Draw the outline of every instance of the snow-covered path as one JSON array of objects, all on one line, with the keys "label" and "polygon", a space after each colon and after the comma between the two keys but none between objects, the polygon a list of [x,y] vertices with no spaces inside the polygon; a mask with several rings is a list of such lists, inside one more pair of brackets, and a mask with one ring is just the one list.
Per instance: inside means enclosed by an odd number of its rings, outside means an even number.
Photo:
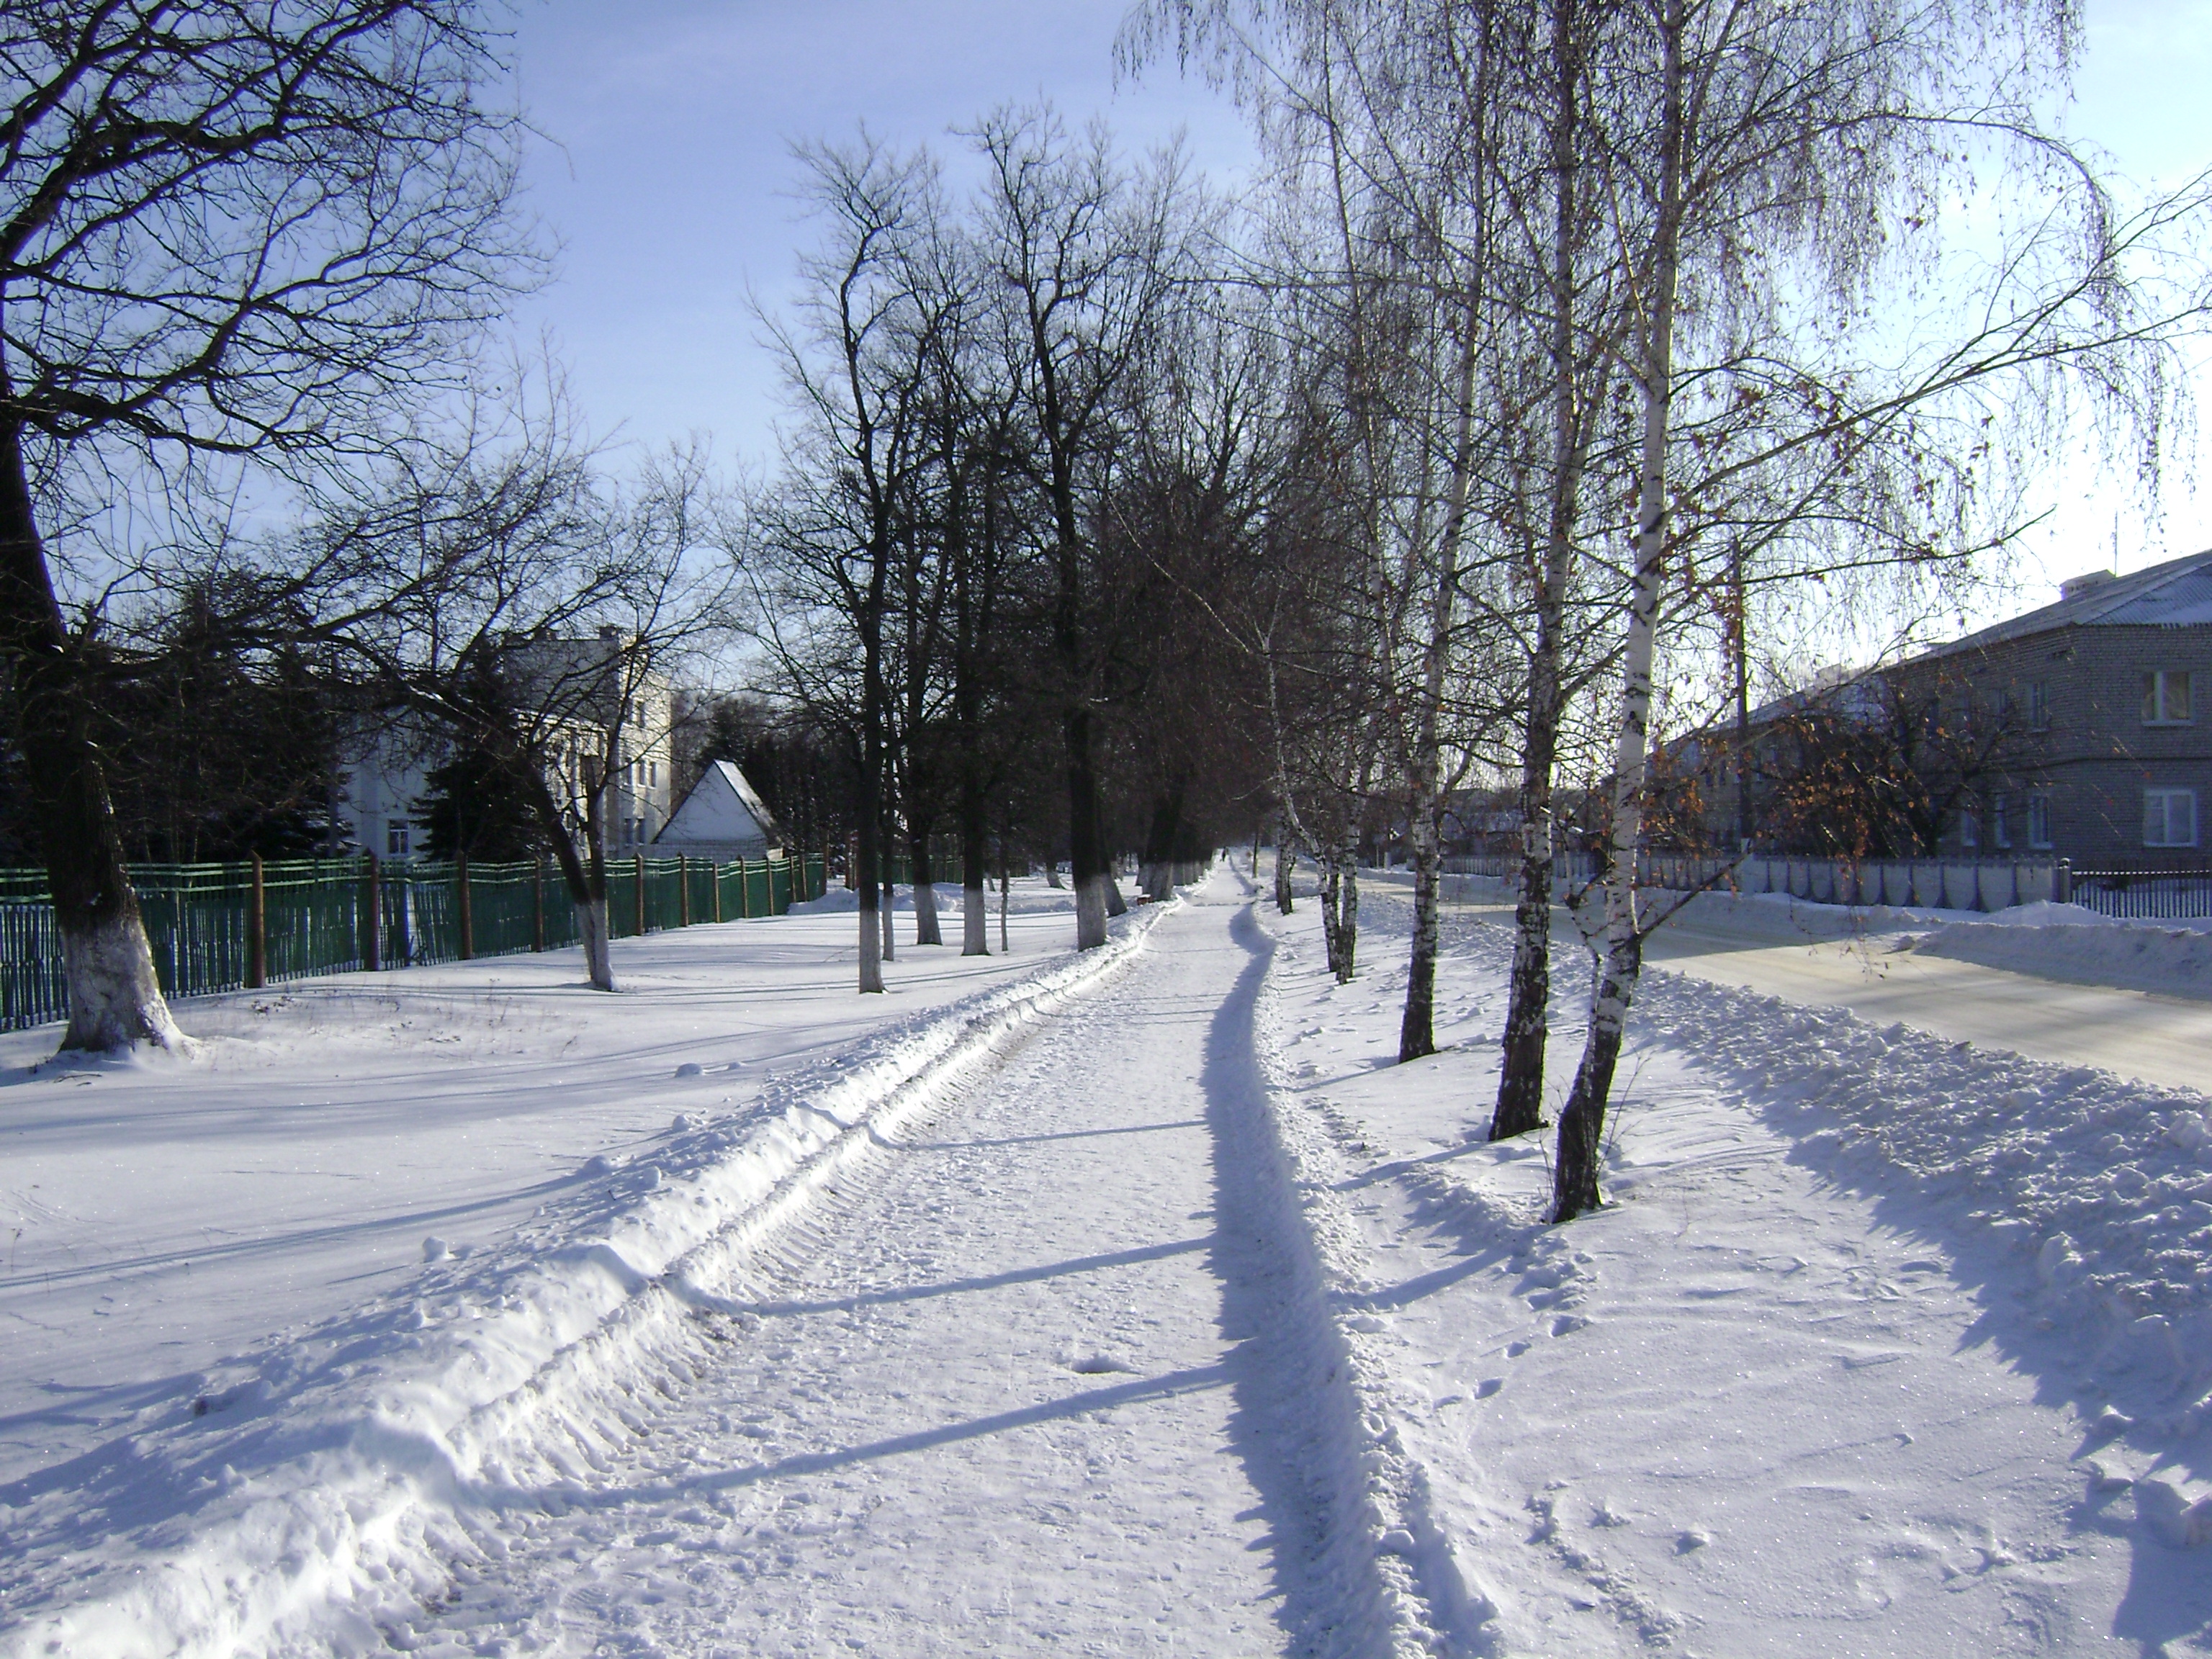
[{"label": "snow-covered path", "polygon": [[1132,965],[1063,1010],[946,1105],[902,1131],[753,1260],[716,1319],[720,1361],[640,1419],[629,1443],[582,1488],[481,1516],[474,1544],[487,1553],[441,1613],[412,1634],[419,1650],[628,1653],[1256,1653],[1278,1651],[1346,1613],[1316,1589],[1322,1498],[1314,1492],[1312,1349],[1290,1308],[1275,1213],[1258,1186],[1267,1164],[1243,1143],[1265,1121],[1250,1029],[1267,945],[1225,879],[1161,925]]}]

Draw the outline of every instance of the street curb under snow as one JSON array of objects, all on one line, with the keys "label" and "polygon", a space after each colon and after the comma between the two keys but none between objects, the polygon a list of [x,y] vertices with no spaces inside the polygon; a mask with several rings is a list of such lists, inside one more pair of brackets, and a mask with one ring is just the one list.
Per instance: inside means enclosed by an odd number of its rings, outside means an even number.
[{"label": "street curb under snow", "polygon": [[575,1491],[661,1396],[689,1378],[732,1332],[713,1285],[728,1280],[755,1247],[832,1179],[1028,1024],[1133,957],[1172,903],[1138,908],[1100,951],[1061,956],[1019,978],[891,1025],[821,1063],[772,1081],[756,1102],[716,1121],[681,1116],[651,1155],[617,1166],[594,1159],[569,1228],[453,1261],[431,1240],[413,1297],[273,1350],[263,1369],[179,1405],[175,1420],[95,1454],[88,1480],[114,1493],[112,1524],[129,1537],[106,1571],[26,1569],[40,1550],[41,1503],[0,1507],[0,1545],[17,1565],[0,1575],[0,1655],[239,1655],[313,1645],[345,1654],[406,1646],[411,1617],[451,1595],[455,1569],[482,1553],[473,1516],[534,1507]]}]

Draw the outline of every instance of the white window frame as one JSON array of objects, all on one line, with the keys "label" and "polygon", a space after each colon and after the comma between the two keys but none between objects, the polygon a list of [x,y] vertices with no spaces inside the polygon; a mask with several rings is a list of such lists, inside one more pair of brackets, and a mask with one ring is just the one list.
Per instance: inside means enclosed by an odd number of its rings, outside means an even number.
[{"label": "white window frame", "polygon": [[411,858],[411,824],[406,818],[386,818],[386,858]]},{"label": "white window frame", "polygon": [[[2143,671],[2143,726],[2177,726],[2194,724],[2193,679],[2190,671],[2159,669]],[[2171,712],[2178,707],[2181,713]]]},{"label": "white window frame", "polygon": [[[2144,846],[2157,848],[2193,848],[2198,844],[2196,791],[2191,789],[2158,787],[2144,789]],[[2185,815],[2180,823],[2176,823],[2179,815]]]},{"label": "white window frame", "polygon": [[2053,846],[2050,793],[2046,790],[2035,790],[2028,793],[2027,828],[2030,848],[2048,850]]}]

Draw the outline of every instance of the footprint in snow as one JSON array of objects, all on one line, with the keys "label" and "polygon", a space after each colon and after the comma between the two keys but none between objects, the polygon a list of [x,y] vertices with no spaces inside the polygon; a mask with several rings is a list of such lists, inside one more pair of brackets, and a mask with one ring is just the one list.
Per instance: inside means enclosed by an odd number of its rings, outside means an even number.
[{"label": "footprint in snow", "polygon": [[1111,1353],[1098,1352],[1073,1358],[1066,1361],[1070,1370],[1079,1375],[1094,1376],[1122,1373],[1133,1374],[1136,1368],[1126,1360]]}]

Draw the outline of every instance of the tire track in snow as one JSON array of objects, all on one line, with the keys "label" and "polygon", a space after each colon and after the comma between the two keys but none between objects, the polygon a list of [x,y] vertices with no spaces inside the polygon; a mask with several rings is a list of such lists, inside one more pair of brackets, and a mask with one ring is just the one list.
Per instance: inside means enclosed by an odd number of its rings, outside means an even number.
[{"label": "tire track in snow", "polygon": [[1360,1525],[1358,1425],[1270,1122],[1252,1024],[1268,944],[1247,912],[1211,904],[1167,921],[1140,975],[1118,972],[1030,1030],[932,1109],[854,1163],[748,1255],[741,1277],[720,1285],[684,1365],[580,1478],[480,1516],[449,1598],[386,1639],[414,1651],[817,1652],[848,1645],[874,1654],[1006,1651],[1371,1654],[1395,1647],[1389,1584]]}]

